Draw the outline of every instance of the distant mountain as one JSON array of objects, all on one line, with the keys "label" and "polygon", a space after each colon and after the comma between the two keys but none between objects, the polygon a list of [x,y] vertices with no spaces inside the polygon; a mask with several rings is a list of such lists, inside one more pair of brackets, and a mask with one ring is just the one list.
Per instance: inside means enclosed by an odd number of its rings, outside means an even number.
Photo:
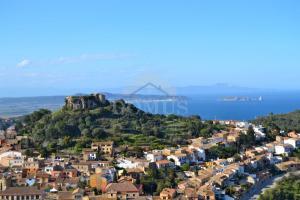
[{"label": "distant mountain", "polygon": [[224,83],[219,83],[219,84],[204,86],[195,86],[177,87],[176,90],[176,94],[182,95],[186,95],[205,94],[213,94],[222,95],[241,94],[248,94],[262,92],[266,92],[273,91],[275,90],[265,89],[252,88],[237,86],[235,86]]}]

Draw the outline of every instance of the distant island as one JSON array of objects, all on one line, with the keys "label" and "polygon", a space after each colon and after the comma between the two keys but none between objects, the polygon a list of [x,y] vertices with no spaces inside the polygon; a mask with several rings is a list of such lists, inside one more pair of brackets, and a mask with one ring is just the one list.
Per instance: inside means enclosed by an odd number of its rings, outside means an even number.
[{"label": "distant island", "polygon": [[261,96],[257,97],[241,96],[225,96],[227,97],[223,97],[219,100],[226,102],[236,102],[238,101],[243,102],[256,101],[260,102],[263,101],[263,97]]}]

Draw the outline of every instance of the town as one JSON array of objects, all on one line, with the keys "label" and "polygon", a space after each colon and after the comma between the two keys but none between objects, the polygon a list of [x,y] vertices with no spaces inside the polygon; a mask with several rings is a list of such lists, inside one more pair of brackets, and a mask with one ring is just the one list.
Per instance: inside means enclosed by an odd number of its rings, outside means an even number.
[{"label": "town", "polygon": [[[36,150],[29,153],[27,148],[23,148],[25,142],[31,139],[26,135],[19,135],[14,123],[0,133],[0,199],[9,200],[55,199],[62,200],[77,199],[93,200],[112,199],[162,200],[179,199],[186,200],[247,199],[252,196],[255,190],[259,190],[270,180],[278,175],[300,170],[300,164],[299,159],[293,156],[293,152],[300,148],[300,134],[294,131],[288,132],[280,131],[281,134],[276,136],[275,141],[266,141],[265,127],[242,121],[220,121],[216,120],[211,123],[225,125],[225,130],[215,131],[210,138],[198,137],[186,141],[187,145],[180,145],[158,149],[150,149],[142,146],[142,151],[138,154],[130,154],[131,146],[126,146],[126,152],[112,140],[94,140],[88,148],[83,148],[79,154],[61,151],[52,154],[46,157]],[[100,106],[92,102],[95,98],[104,104],[108,104],[104,96],[98,95],[89,98],[86,104],[81,98],[67,98],[66,102],[71,105],[71,109],[83,109],[87,107],[95,107]],[[253,139],[253,145],[237,148],[242,139],[252,135]],[[226,154],[226,148],[234,147],[241,151]]]}]

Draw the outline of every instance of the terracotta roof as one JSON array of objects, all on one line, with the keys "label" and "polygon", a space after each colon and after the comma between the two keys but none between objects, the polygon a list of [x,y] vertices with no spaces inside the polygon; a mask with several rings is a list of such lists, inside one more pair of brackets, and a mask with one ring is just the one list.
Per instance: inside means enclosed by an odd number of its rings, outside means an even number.
[{"label": "terracotta roof", "polygon": [[176,192],[176,190],[171,188],[164,188],[162,192],[160,193],[166,195],[170,195],[171,198]]},{"label": "terracotta roof", "polygon": [[160,160],[155,163],[160,164],[169,164],[171,162],[167,160]]},{"label": "terracotta roof", "polygon": [[112,183],[107,186],[106,191],[109,192],[122,192],[120,193],[125,192],[139,192],[136,186],[133,184],[129,182],[125,182],[121,183]]},{"label": "terracotta roof", "polygon": [[35,187],[10,187],[5,190],[0,192],[0,195],[17,195],[15,194],[22,195],[42,195],[43,192],[40,190],[39,190]]},{"label": "terracotta roof", "polygon": [[74,199],[73,196],[72,192],[68,191],[61,191],[59,192],[58,193],[58,199],[61,200],[70,200]]}]

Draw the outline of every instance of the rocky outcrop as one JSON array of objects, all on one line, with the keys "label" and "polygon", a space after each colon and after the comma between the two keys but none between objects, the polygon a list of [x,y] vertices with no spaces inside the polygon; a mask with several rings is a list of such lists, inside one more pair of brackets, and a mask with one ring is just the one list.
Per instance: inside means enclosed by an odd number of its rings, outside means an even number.
[{"label": "rocky outcrop", "polygon": [[110,103],[106,100],[105,95],[101,94],[90,94],[92,95],[84,96],[70,96],[66,97],[65,102],[65,108],[73,110],[91,109],[99,107],[107,106]]}]

